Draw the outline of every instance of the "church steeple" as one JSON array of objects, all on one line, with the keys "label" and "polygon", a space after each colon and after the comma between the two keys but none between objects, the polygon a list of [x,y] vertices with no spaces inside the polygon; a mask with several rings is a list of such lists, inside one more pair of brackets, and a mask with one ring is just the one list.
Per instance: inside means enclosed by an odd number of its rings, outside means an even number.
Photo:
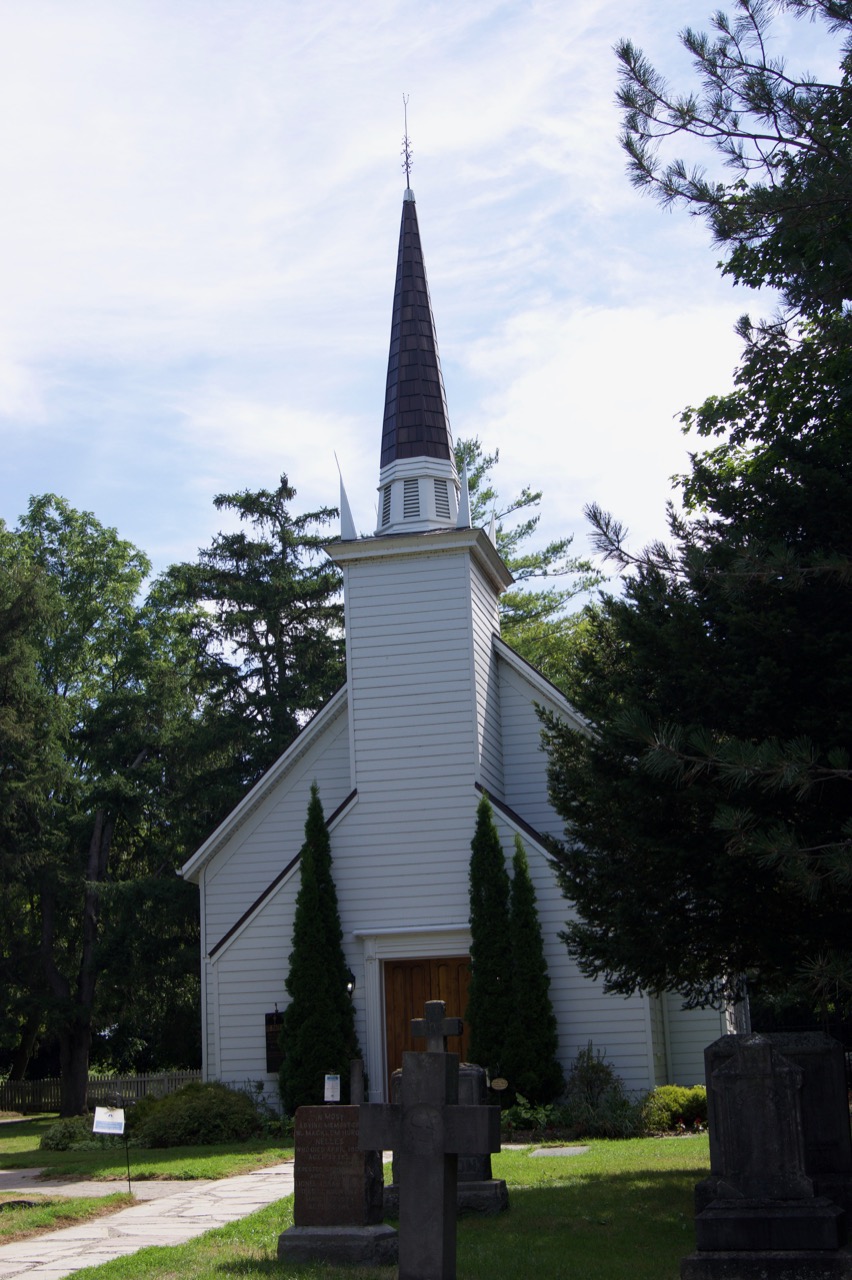
[{"label": "church steeple", "polygon": [[404,193],[395,286],[382,439],[377,534],[455,528],[457,524],[459,487],[445,393],[413,191],[408,187]]}]

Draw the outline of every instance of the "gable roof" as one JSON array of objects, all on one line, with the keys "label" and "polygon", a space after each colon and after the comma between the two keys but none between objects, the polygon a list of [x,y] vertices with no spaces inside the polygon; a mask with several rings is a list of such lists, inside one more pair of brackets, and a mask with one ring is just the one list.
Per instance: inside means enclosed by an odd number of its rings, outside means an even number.
[{"label": "gable roof", "polygon": [[[243,929],[264,904],[295,870],[301,859],[301,848],[275,878],[258,896],[239,918],[209,950],[208,955],[211,960]],[[325,821],[325,825],[330,830],[356,800],[357,789],[351,792]]]},{"label": "gable roof", "polygon": [[516,672],[540,697],[555,705],[556,709],[572,728],[589,735],[593,733],[592,725],[569,701],[562,692],[500,637],[496,635],[493,638],[493,646],[497,656]]}]

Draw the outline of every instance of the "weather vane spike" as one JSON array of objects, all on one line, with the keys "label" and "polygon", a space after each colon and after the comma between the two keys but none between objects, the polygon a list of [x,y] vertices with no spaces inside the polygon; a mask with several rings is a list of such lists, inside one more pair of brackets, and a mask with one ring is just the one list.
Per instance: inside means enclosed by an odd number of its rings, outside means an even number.
[{"label": "weather vane spike", "polygon": [[406,175],[406,187],[410,189],[410,172],[412,164],[412,150],[409,139],[407,129],[407,106],[409,99],[409,95],[403,93],[404,115],[404,124],[405,130],[403,140],[403,149],[401,153],[403,157],[403,165]]}]

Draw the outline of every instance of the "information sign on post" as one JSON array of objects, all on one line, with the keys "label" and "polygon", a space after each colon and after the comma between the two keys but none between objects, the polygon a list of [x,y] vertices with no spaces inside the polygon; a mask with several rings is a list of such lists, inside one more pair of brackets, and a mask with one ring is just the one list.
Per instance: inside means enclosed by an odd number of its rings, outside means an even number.
[{"label": "information sign on post", "polygon": [[325,1075],[324,1098],[325,1103],[340,1103],[340,1074],[328,1073]]},{"label": "information sign on post", "polygon": [[125,1113],[123,1109],[102,1107],[95,1107],[93,1133],[111,1134],[120,1136],[124,1134],[125,1128]]},{"label": "information sign on post", "polygon": [[96,1105],[94,1114],[93,1133],[125,1137],[125,1147],[127,1164],[128,1192],[131,1192],[131,1182],[128,1137],[125,1128],[125,1112],[123,1108],[100,1107]]}]

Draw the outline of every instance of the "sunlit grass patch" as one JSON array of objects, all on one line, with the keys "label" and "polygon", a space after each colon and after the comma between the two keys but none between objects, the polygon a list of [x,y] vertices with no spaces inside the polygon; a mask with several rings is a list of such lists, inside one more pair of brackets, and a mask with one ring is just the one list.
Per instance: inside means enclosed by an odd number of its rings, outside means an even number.
[{"label": "sunlit grass patch", "polygon": [[[94,1198],[74,1197],[51,1197],[28,1193],[0,1194],[0,1243],[7,1243],[71,1226],[112,1214],[135,1203],[133,1196],[126,1193]],[[16,1201],[36,1201],[31,1207],[15,1207]]]}]

